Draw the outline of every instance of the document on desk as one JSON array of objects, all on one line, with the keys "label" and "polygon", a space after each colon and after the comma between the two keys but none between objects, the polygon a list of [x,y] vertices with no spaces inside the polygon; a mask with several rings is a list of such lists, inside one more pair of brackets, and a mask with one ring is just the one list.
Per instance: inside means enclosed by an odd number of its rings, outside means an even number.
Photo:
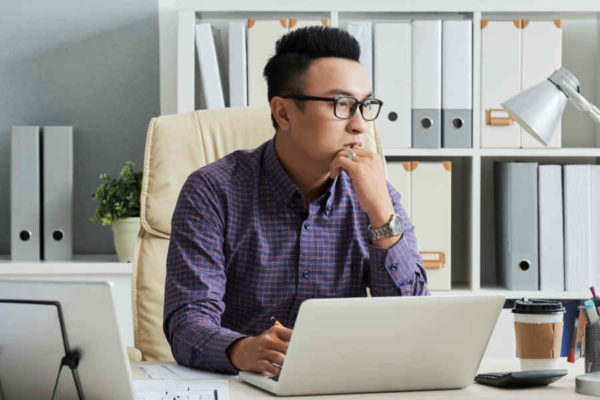
[{"label": "document on desk", "polygon": [[137,380],[134,383],[135,396],[136,400],[148,400],[158,398],[162,399],[166,397],[176,399],[184,398],[206,400],[229,400],[228,384],[227,380]]},{"label": "document on desk", "polygon": [[152,380],[167,380],[190,379],[198,380],[201,379],[227,379],[235,375],[228,375],[215,373],[191,368],[176,364],[160,364],[158,365],[140,365],[140,367]]}]

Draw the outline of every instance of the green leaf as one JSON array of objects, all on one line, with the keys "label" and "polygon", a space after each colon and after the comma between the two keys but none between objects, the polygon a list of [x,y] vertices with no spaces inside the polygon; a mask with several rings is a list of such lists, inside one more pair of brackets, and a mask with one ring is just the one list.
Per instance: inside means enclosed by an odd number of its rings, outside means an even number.
[{"label": "green leaf", "polygon": [[103,226],[111,225],[116,220],[127,217],[136,217],[140,215],[140,200],[141,186],[143,174],[141,171],[134,171],[134,161],[127,161],[117,177],[110,177],[105,173],[99,174],[100,181],[105,181],[99,185],[92,197],[99,203],[91,220],[92,222],[99,223]]}]

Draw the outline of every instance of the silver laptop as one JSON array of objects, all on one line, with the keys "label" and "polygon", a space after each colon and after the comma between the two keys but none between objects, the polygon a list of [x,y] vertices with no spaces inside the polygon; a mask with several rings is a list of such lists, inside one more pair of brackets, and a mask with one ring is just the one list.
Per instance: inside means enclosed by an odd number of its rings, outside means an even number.
[{"label": "silver laptop", "polygon": [[27,281],[3,280],[0,284],[0,399],[6,400],[21,399],[51,399],[62,359],[65,355],[65,345],[74,352],[79,352],[80,360],[74,374],[68,366],[62,368],[56,391],[55,399],[78,399],[78,385],[85,399],[134,399],[134,393],[128,359],[118,327],[110,282]]},{"label": "silver laptop", "polygon": [[256,373],[240,372],[241,379],[276,395],[301,395],[448,389],[461,389],[472,383],[494,327],[505,300],[505,296],[398,297],[322,299],[305,300],[301,305],[284,364],[277,380]]}]

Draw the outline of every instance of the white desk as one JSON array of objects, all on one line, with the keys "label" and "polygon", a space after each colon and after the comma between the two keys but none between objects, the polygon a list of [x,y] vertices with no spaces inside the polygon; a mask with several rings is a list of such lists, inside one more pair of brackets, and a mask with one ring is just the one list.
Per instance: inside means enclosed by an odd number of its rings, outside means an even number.
[{"label": "white desk", "polygon": [[[289,397],[294,400],[321,400],[334,398],[341,400],[418,399],[484,399],[488,400],[523,399],[563,400],[572,399],[599,399],[592,396],[586,396],[575,393],[575,377],[584,373],[583,359],[579,359],[575,364],[567,363],[565,358],[561,358],[562,368],[569,369],[569,374],[549,386],[531,389],[499,389],[475,383],[462,390],[453,390],[383,393],[364,394],[313,396],[307,396]],[[243,382],[238,377],[228,378],[230,400],[249,399],[276,399],[277,397]],[[479,372],[515,371],[520,369],[519,359],[515,358],[487,358],[482,361]],[[159,364],[150,362],[132,363],[133,379],[149,379],[145,373],[136,366],[147,364]]]}]

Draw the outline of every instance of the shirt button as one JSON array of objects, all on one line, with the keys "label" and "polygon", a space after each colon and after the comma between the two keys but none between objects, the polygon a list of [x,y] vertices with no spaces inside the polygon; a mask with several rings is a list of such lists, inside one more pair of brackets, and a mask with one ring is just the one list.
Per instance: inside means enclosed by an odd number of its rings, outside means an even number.
[{"label": "shirt button", "polygon": [[393,264],[390,266],[390,270],[395,271],[397,269],[397,265],[396,264]]},{"label": "shirt button", "polygon": [[327,204],[326,209],[327,213],[330,213],[332,210],[332,206],[328,205]]},{"label": "shirt button", "polygon": [[304,228],[305,230],[309,230],[310,228],[310,222],[309,224],[308,222],[304,224]]},{"label": "shirt button", "polygon": [[309,276],[309,272],[308,270],[304,270],[303,273],[303,277],[306,278]]}]

